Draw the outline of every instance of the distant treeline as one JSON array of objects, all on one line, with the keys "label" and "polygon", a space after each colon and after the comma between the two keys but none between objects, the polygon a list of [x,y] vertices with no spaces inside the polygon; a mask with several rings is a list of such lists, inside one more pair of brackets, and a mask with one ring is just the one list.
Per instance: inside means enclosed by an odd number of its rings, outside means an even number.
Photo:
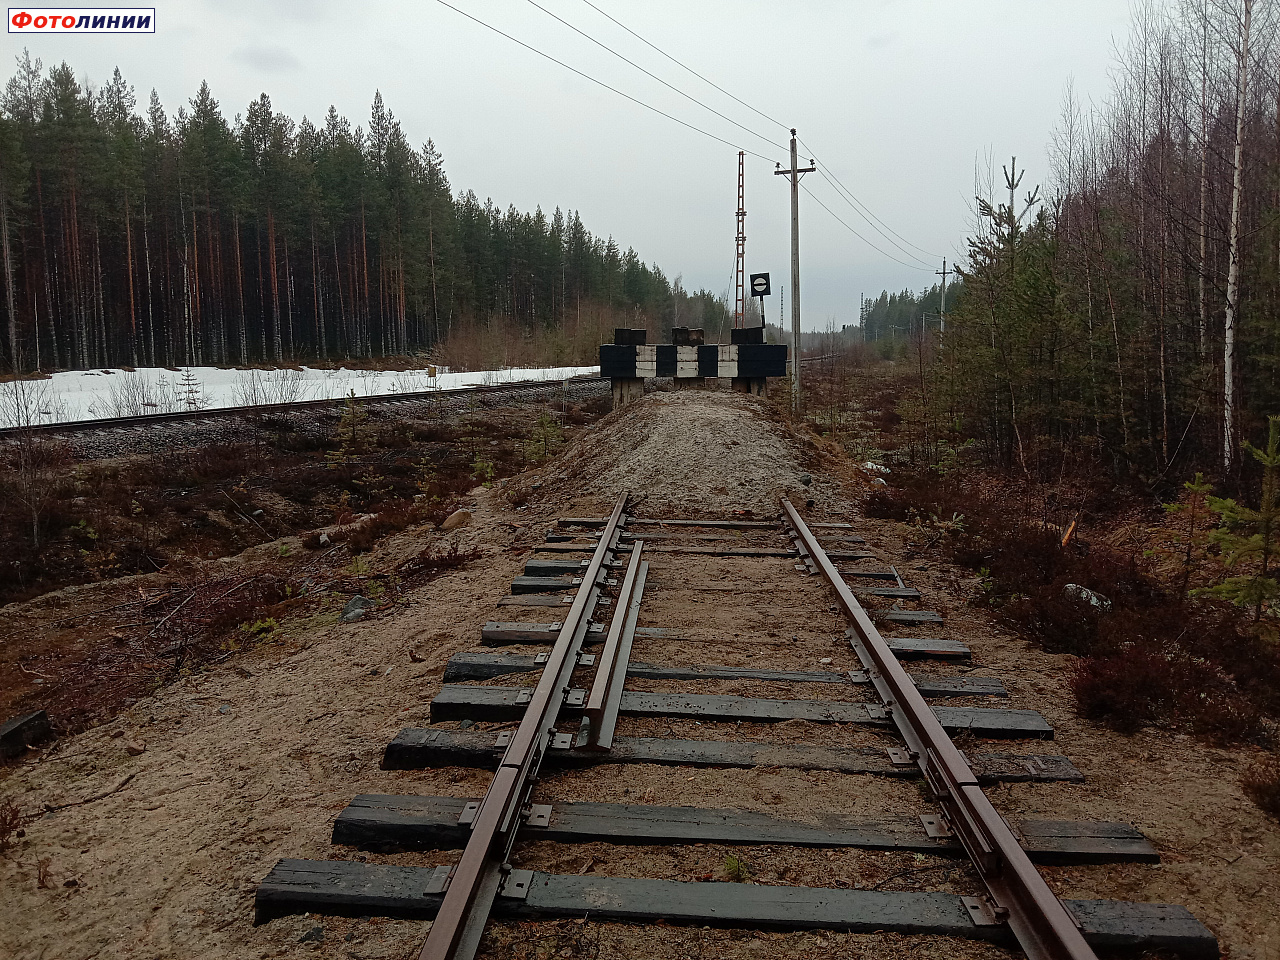
[{"label": "distant treeline", "polygon": [[[939,283],[919,293],[906,290],[894,294],[884,291],[875,299],[863,301],[860,314],[861,339],[866,342],[904,340],[919,336],[922,330],[939,330],[942,305],[942,289]],[[948,283],[947,303],[952,306],[956,304],[962,291],[961,283]]]},{"label": "distant treeline", "polygon": [[471,325],[501,319],[503,329],[528,332],[576,316],[585,305],[661,330],[679,322],[714,325],[724,313],[717,297],[704,291],[690,296],[635,253],[587,231],[577,213],[504,210],[468,191],[454,195],[433,142],[414,148],[380,95],[375,95],[367,127],[354,126],[331,107],[320,126],[275,112],[265,92],[229,124],[206,84],[170,119],[153,90],[145,115],[137,114],[135,93],[118,72],[100,89],[84,88],[65,62],[47,71],[25,51],[0,100],[0,206],[5,322],[0,328],[0,362],[15,370],[131,365],[222,364],[407,353],[430,348]]}]

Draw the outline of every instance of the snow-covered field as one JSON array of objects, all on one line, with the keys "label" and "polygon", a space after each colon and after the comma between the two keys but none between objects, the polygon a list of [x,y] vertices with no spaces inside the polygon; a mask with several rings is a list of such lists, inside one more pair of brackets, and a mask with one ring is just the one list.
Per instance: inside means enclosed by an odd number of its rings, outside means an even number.
[{"label": "snow-covered field", "polygon": [[573,367],[448,373],[437,369],[398,371],[326,370],[317,369],[241,370],[191,366],[176,372],[162,368],[140,368],[135,371],[111,370],[72,371],[53,374],[51,379],[0,384],[0,427],[37,423],[58,423],[159,413],[343,398],[353,392],[358,397],[452,389],[532,381],[556,381],[579,375],[598,374],[599,367]]}]

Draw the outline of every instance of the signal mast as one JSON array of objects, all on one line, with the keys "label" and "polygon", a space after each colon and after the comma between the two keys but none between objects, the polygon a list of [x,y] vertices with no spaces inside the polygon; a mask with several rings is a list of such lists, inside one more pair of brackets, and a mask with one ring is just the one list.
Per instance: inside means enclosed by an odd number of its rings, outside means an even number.
[{"label": "signal mast", "polygon": [[744,181],[745,152],[740,150],[738,168],[738,196],[735,273],[734,328],[743,328],[745,321],[746,290],[745,285],[745,247],[746,239],[745,230]]}]

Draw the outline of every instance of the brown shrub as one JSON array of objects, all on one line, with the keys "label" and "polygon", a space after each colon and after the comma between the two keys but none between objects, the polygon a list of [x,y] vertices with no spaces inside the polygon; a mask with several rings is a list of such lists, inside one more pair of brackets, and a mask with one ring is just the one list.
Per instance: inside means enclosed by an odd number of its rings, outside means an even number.
[{"label": "brown shrub", "polygon": [[[1250,633],[1239,612],[1221,603],[1190,600],[1155,581],[1139,564],[1137,557],[1076,542],[1062,548],[1053,492],[982,476],[969,479],[926,473],[894,478],[895,486],[874,491],[868,499],[868,514],[915,523],[957,562],[983,573],[984,591],[978,603],[1031,636],[1043,649],[1085,657],[1072,680],[1080,715],[1126,733],[1153,723],[1190,731],[1218,742],[1265,741],[1280,713],[1280,650]],[[1108,598],[1112,608],[1105,612],[1067,593],[1067,584],[1084,586]]]},{"label": "brown shrub", "polygon": [[152,632],[151,639],[164,646],[163,653],[177,653],[180,659],[203,659],[218,649],[220,642],[228,632],[246,621],[271,615],[274,607],[296,593],[291,584],[283,578],[270,574],[259,574],[251,576],[235,576],[207,580],[195,585],[188,595],[177,602]]},{"label": "brown shrub", "polygon": [[150,458],[148,463],[131,482],[135,485],[152,485],[157,484],[179,487],[194,487],[209,483],[217,483],[242,479],[252,472],[253,454],[249,444],[212,444],[184,449],[181,456],[160,455]]},{"label": "brown shrub", "polygon": [[463,500],[457,496],[451,495],[443,498],[434,498],[420,502],[420,508],[423,520],[427,521],[438,527],[453,513],[461,507]]},{"label": "brown shrub", "polygon": [[12,844],[14,838],[20,831],[22,820],[18,807],[11,798],[6,797],[0,800],[0,854],[6,852]]},{"label": "brown shrub", "polygon": [[418,422],[413,425],[413,436],[415,441],[422,442],[447,443],[453,441],[460,436],[458,429],[450,422],[427,423]]},{"label": "brown shrub", "polygon": [[1148,725],[1179,726],[1222,744],[1256,739],[1262,732],[1261,718],[1256,707],[1240,694],[1233,681],[1202,659],[1191,657],[1176,648],[1162,649],[1154,644],[1129,643],[1124,649],[1107,655],[1084,658],[1071,679],[1080,715],[1123,733],[1133,733]]},{"label": "brown shrub", "polygon": [[416,431],[410,424],[400,421],[377,427],[374,444],[379,447],[389,449],[406,449],[416,440]]},{"label": "brown shrub", "polygon": [[[327,544],[320,539],[325,534],[319,530],[313,530],[301,535],[300,540],[304,548],[310,550],[316,550]],[[328,538],[328,543],[334,543],[336,540],[333,534],[327,534]]]},{"label": "brown shrub", "polygon": [[399,571],[407,577],[420,575],[428,579],[439,575],[447,570],[461,568],[479,557],[479,550],[473,546],[463,548],[458,541],[454,541],[442,548],[436,545],[429,546],[416,555],[400,565]]},{"label": "brown shrub", "polygon": [[1145,648],[1132,647],[1118,655],[1109,657],[1087,657],[1079,663],[1071,682],[1080,715],[1125,733],[1134,733],[1146,726],[1163,720],[1171,713],[1172,703],[1173,668],[1167,656]]},{"label": "brown shrub", "polygon": [[1272,755],[1252,767],[1244,776],[1242,784],[1247,795],[1270,817],[1280,821],[1280,757]]},{"label": "brown shrub", "polygon": [[355,525],[347,533],[346,542],[353,552],[364,552],[372,548],[381,537],[400,531],[407,527],[423,521],[426,512],[411,500],[386,502],[379,512]]},{"label": "brown shrub", "polygon": [[868,517],[900,522],[904,522],[911,518],[912,501],[905,491],[890,486],[872,491],[864,500],[864,512]]}]

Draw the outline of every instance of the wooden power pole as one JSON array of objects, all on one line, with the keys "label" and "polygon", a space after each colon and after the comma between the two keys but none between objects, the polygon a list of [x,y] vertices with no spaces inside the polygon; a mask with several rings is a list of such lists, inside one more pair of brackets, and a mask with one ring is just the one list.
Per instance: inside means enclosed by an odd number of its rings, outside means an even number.
[{"label": "wooden power pole", "polygon": [[791,362],[792,409],[794,413],[799,414],[801,385],[800,370],[800,294],[798,189],[801,175],[817,170],[814,165],[804,168],[798,168],[796,130],[792,127],[790,145],[790,170],[776,169],[774,174],[786,176],[790,179],[791,195],[791,250],[792,294],[791,305],[793,344]]},{"label": "wooden power pole", "polygon": [[947,277],[950,272],[947,267],[947,262],[945,257],[942,262],[942,271],[935,271],[935,275],[940,275],[942,279],[941,292],[941,302],[939,315],[940,325],[940,332],[945,332],[945,317],[946,289]]}]

